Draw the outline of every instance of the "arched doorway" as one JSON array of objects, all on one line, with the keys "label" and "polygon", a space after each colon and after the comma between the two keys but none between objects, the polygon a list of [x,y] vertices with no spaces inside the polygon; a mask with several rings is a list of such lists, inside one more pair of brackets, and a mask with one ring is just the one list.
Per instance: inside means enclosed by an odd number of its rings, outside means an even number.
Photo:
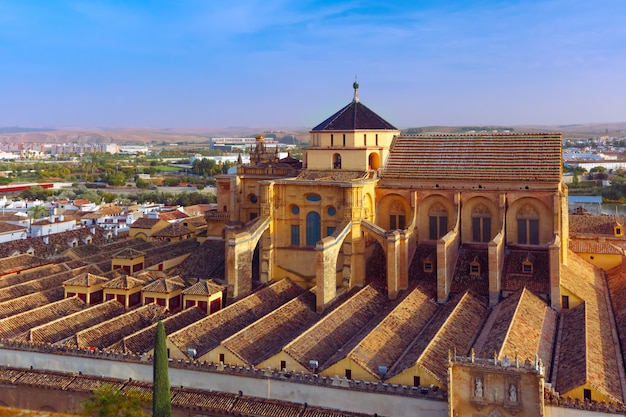
[{"label": "arched doorway", "polygon": [[333,157],[333,169],[341,169],[342,161],[341,155],[339,154],[334,154]]},{"label": "arched doorway", "polygon": [[369,169],[375,170],[379,168],[380,168],[380,159],[378,154],[373,152],[372,154],[371,152],[368,158],[368,163]]}]

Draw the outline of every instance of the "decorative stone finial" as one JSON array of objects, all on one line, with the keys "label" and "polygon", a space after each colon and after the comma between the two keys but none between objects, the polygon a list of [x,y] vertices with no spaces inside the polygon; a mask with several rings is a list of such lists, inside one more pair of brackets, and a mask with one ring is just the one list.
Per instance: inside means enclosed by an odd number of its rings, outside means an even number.
[{"label": "decorative stone finial", "polygon": [[354,92],[354,96],[353,101],[358,102],[359,100],[358,95],[358,91],[359,85],[357,81],[356,74],[355,77],[355,81],[353,84]]}]

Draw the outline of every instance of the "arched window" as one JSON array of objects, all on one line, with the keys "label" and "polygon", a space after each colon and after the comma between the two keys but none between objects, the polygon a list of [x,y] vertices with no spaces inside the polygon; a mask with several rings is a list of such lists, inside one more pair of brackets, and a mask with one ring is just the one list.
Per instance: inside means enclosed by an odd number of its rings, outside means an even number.
[{"label": "arched window", "polygon": [[440,203],[436,203],[431,206],[429,213],[429,239],[433,240],[437,240],[444,236],[448,231],[448,215],[446,210],[444,206]]},{"label": "arched window", "polygon": [[335,154],[333,157],[333,168],[336,169],[341,169],[341,163],[342,163],[340,154]]},{"label": "arched window", "polygon": [[306,219],[306,246],[315,246],[317,242],[321,239],[321,221],[320,214],[314,211],[312,211],[307,214]]},{"label": "arched window", "polygon": [[518,243],[521,244],[539,245],[539,217],[535,209],[529,205],[524,205],[518,213],[517,217],[518,227]]},{"label": "arched window", "polygon": [[406,228],[406,216],[404,208],[402,204],[398,201],[394,201],[391,206],[389,210],[389,219],[390,223],[389,230],[404,229]]},{"label": "arched window", "polygon": [[489,242],[491,239],[491,214],[488,208],[483,204],[478,204],[474,209],[472,213],[472,240],[475,242]]}]

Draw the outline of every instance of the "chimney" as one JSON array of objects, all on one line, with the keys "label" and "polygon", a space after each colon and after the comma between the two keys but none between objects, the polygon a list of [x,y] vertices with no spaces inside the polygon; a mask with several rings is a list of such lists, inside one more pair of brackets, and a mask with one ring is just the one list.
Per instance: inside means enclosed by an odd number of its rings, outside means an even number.
[{"label": "chimney", "polygon": [[46,235],[44,237],[43,235],[43,240],[44,244],[49,244],[49,237],[50,236]]},{"label": "chimney", "polygon": [[91,227],[90,228],[90,232],[91,234],[95,234],[96,231],[94,226],[93,226]]}]

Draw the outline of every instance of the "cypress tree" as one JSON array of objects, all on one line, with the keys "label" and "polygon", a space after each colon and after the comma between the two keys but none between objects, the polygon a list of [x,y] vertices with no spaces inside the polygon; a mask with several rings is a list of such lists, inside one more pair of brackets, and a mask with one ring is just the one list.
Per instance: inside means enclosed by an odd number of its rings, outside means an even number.
[{"label": "cypress tree", "polygon": [[158,321],[155,339],[153,365],[153,417],[171,417],[171,402],[170,387],[168,373],[168,361],[165,331],[162,321]]}]

